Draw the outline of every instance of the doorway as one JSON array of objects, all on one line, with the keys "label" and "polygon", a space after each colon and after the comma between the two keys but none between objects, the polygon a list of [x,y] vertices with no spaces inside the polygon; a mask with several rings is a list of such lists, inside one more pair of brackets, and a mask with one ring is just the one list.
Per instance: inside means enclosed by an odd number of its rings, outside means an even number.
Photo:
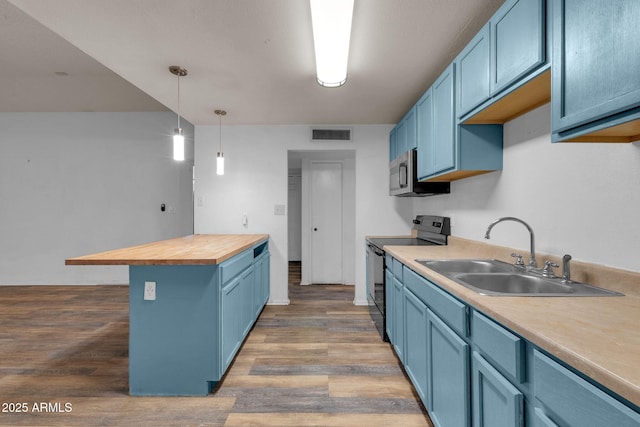
[{"label": "doorway", "polygon": [[[294,265],[300,273],[299,280],[301,285],[324,284],[328,283],[346,285],[355,284],[355,150],[325,150],[323,151],[289,151],[288,164],[289,169],[288,250],[290,265]],[[299,218],[297,212],[297,200],[300,201]],[[298,261],[296,248],[300,248]]]}]

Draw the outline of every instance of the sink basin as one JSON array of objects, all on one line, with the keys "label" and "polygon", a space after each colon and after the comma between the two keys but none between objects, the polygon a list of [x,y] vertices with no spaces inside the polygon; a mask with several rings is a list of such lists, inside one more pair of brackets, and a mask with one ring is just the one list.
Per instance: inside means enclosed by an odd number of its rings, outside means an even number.
[{"label": "sink basin", "polygon": [[417,260],[418,263],[448,277],[465,287],[483,295],[500,296],[622,296],[623,294],[577,282],[563,283],[560,278],[545,278],[508,263],[499,260],[467,259],[432,260]]},{"label": "sink basin", "polygon": [[494,294],[496,293],[505,294],[546,294],[573,293],[572,287],[561,283],[558,283],[538,277],[519,274],[459,274],[454,277],[459,281],[478,289],[480,293]]},{"label": "sink basin", "polygon": [[415,260],[419,263],[442,274],[461,273],[501,273],[514,271],[515,267],[511,264],[496,260],[484,260],[462,259],[451,259],[447,260]]},{"label": "sink basin", "polygon": [[622,294],[604,289],[591,286],[578,282],[562,283],[560,279],[550,279],[526,274],[508,273],[464,273],[454,275],[453,279],[464,286],[481,294],[488,295],[500,295],[505,296],[509,295],[520,296],[618,296]]}]

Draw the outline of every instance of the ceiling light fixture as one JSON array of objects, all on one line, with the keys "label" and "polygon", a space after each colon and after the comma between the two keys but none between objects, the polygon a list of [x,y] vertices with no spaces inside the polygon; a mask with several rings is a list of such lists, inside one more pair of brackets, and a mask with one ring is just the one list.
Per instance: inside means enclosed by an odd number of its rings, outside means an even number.
[{"label": "ceiling light fixture", "polygon": [[178,66],[170,66],[169,69],[170,72],[178,77],[177,93],[178,103],[178,118],[177,127],[174,131],[173,138],[173,156],[174,160],[179,161],[183,161],[185,157],[184,148],[184,137],[183,130],[180,126],[181,111],[180,110],[180,77],[185,77],[188,73],[186,69],[182,67]]},{"label": "ceiling light fixture", "polygon": [[222,116],[225,116],[227,114],[225,110],[216,109],[214,112],[219,118],[219,152],[217,153],[216,164],[216,171],[217,175],[224,175],[224,158],[222,150],[222,143],[221,126]]},{"label": "ceiling light fixture", "polygon": [[343,85],[347,78],[347,69],[354,0],[310,0],[317,73],[317,82],[323,87],[338,87]]}]

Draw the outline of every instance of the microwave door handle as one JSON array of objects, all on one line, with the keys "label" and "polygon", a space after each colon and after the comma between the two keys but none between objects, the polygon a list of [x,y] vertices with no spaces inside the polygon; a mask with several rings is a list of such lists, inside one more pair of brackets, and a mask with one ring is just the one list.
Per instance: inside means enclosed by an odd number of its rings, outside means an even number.
[{"label": "microwave door handle", "polygon": [[401,164],[399,167],[399,184],[400,188],[404,188],[408,186],[408,169],[406,164]]}]

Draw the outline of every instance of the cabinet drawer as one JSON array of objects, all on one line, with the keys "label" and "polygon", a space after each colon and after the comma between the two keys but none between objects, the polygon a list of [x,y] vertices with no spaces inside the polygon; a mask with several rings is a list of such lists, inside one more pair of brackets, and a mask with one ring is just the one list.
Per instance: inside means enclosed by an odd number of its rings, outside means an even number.
[{"label": "cabinet drawer", "polygon": [[636,427],[640,424],[640,414],[631,409],[537,350],[534,350],[533,388],[535,397],[544,404],[544,411],[556,424],[582,427],[597,426]]},{"label": "cabinet drawer", "polygon": [[403,282],[403,264],[399,261],[397,259],[393,258],[392,267],[392,271],[395,277],[401,282]]},{"label": "cabinet drawer", "polygon": [[247,268],[252,265],[254,256],[253,254],[253,250],[248,250],[222,263],[220,267],[221,271],[222,282],[223,284],[230,280],[238,274]]},{"label": "cabinet drawer", "polygon": [[519,382],[523,382],[525,374],[524,351],[525,343],[522,339],[495,322],[474,310],[472,313],[471,332],[472,340],[479,348],[483,354],[487,357],[503,371]]},{"label": "cabinet drawer", "polygon": [[466,337],[468,333],[467,323],[468,315],[466,305],[456,299],[435,285],[411,270],[405,267],[404,276],[404,284],[434,312],[446,323],[460,334]]}]

